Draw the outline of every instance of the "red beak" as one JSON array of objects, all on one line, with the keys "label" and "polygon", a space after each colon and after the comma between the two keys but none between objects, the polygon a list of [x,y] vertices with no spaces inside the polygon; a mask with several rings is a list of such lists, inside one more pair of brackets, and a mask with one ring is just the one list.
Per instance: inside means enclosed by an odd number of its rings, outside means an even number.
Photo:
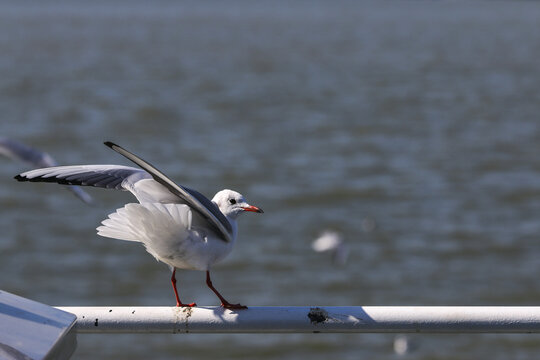
[{"label": "red beak", "polygon": [[256,206],[249,205],[241,208],[245,211],[247,211],[259,213],[264,213],[264,211]]}]

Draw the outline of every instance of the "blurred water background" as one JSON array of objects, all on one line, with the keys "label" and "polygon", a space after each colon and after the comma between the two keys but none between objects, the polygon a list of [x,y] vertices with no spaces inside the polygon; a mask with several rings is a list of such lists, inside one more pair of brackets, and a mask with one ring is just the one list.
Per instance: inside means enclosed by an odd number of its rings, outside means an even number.
[{"label": "blurred water background", "polygon": [[[373,1],[223,2],[124,1],[90,2],[0,2],[0,134],[48,151],[60,164],[130,163],[101,144],[111,139],[147,159],[178,182],[210,196],[223,187],[237,189],[266,214],[242,216],[236,250],[213,273],[214,283],[229,300],[250,305],[534,305],[540,303],[540,154],[540,3],[527,1]],[[137,244],[98,237],[94,229],[110,213],[132,199],[130,194],[89,188],[98,204],[88,207],[58,185],[18,183],[11,178],[27,167],[0,157],[0,289],[53,305],[175,305],[167,267],[158,263]],[[75,359],[206,359],[210,358],[259,359],[392,359],[394,335],[293,334],[289,335],[189,335],[80,335]],[[414,335],[415,349],[406,359],[534,359],[540,350],[538,335]],[[312,240],[327,228],[341,233],[350,250],[347,265],[334,267],[329,256],[311,251]],[[217,306],[218,300],[205,285],[203,272],[182,271],[178,276],[184,301]]]}]

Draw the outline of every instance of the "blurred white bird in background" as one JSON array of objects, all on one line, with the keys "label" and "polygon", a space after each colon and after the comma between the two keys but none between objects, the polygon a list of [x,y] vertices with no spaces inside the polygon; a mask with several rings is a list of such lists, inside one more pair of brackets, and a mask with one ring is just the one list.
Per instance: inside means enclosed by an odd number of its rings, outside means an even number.
[{"label": "blurred white bird in background", "polygon": [[399,334],[395,336],[393,344],[394,353],[399,356],[404,356],[413,352],[419,348],[419,345],[417,341],[413,341],[413,339],[406,335],[402,334]]},{"label": "blurred white bird in background", "polygon": [[331,253],[332,258],[332,262],[337,265],[345,265],[347,261],[349,250],[347,246],[344,242],[340,234],[334,231],[327,230],[322,233],[317,239],[313,241],[312,245],[312,249],[317,252],[321,252],[322,253],[327,252]]},{"label": "blurred white bird in background", "polygon": [[[24,163],[34,168],[50,167],[57,166],[57,162],[47,153],[32,147],[16,140],[0,136],[0,154],[10,159]],[[73,185],[65,187],[75,194],[79,199],[88,204],[93,204],[93,198],[78,186]]]}]

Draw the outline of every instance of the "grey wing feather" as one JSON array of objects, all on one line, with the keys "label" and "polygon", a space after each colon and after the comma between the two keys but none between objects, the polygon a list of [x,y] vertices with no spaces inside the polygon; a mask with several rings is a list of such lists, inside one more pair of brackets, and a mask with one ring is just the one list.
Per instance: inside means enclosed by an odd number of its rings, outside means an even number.
[{"label": "grey wing feather", "polygon": [[74,166],[61,166],[31,170],[20,174],[14,177],[19,181],[42,182],[51,182],[68,185],[76,185],[91,186],[119,190],[129,190],[128,186],[140,180],[153,178],[148,173],[140,169],[125,166],[113,165],[76,165]]}]

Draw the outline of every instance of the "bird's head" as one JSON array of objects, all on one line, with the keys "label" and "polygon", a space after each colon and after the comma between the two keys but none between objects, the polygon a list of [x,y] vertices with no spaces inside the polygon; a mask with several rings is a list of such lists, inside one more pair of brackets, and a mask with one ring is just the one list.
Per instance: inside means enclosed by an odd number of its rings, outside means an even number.
[{"label": "bird's head", "polygon": [[263,210],[255,206],[248,204],[244,196],[237,192],[232,190],[225,189],[220,191],[216,194],[212,200],[219,208],[224,215],[233,219],[237,219],[238,215],[246,211],[259,213],[263,213]]}]

